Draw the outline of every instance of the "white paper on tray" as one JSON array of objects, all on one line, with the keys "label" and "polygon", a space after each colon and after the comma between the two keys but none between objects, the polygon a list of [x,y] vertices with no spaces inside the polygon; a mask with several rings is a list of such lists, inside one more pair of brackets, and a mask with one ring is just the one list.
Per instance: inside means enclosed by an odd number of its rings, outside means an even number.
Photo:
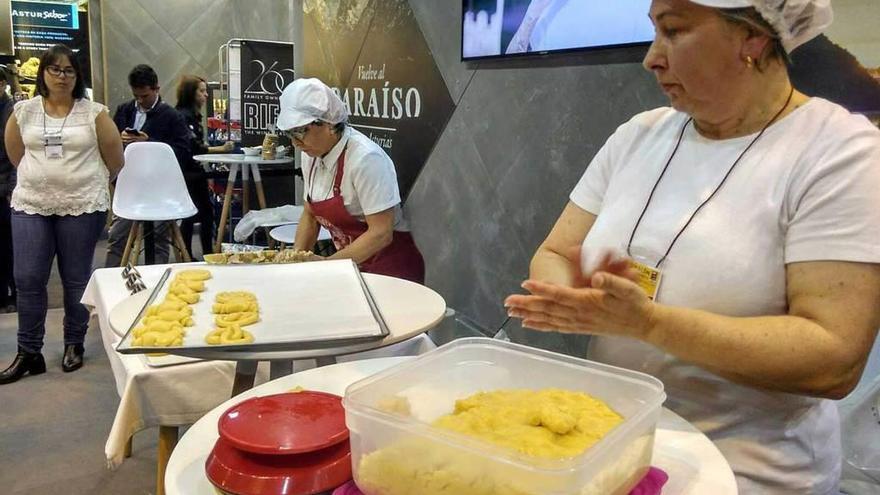
[{"label": "white paper on tray", "polygon": [[[355,265],[349,259],[293,264],[239,265],[209,265],[194,267],[175,267],[168,281],[160,291],[153,304],[157,304],[164,300],[171,282],[180,271],[193,268],[206,269],[212,272],[212,278],[205,282],[206,290],[201,293],[199,302],[192,306],[195,325],[187,328],[182,348],[208,347],[205,341],[206,335],[215,328],[212,309],[217,293],[227,291],[247,291],[255,294],[260,308],[260,321],[242,328],[253,334],[254,342],[250,345],[306,342],[377,337],[383,336],[383,330],[372,310]],[[124,342],[123,347],[131,347],[130,342]],[[130,333],[125,340],[131,340]]]}]

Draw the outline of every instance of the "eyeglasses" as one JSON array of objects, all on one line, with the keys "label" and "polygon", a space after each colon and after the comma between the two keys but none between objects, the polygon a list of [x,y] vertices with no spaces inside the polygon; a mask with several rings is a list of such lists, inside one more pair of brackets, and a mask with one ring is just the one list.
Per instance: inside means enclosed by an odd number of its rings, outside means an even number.
[{"label": "eyeglasses", "polygon": [[321,121],[315,121],[300,127],[290,129],[287,134],[294,139],[298,141],[302,141],[309,130],[313,125],[321,125]]},{"label": "eyeglasses", "polygon": [[51,75],[59,78],[62,74],[68,78],[72,78],[76,76],[76,72],[74,68],[70,67],[62,68],[58,66],[52,65],[46,66],[46,71]]}]

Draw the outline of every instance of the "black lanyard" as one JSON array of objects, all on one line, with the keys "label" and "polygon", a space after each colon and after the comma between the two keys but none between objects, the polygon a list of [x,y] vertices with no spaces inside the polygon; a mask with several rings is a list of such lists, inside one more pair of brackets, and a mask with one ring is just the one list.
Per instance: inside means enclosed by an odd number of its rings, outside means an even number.
[{"label": "black lanyard", "polygon": [[[793,96],[794,89],[793,86],[785,104],[777,113],[761,130],[742,152],[733,163],[719,184],[710,195],[707,199],[702,202],[696,209],[685,224],[674,237],[667,250],[656,264],[654,268],[658,268],[665,260],[678,240],[699,212],[719,191],[733,171],[736,166],[764,133],[779,117],[788,106]],[[682,142],[684,134],[688,125],[694,120],[690,117],[684,124],[679,134],[677,142],[661,173],[654,185],[647,201],[633,229],[628,242],[626,250],[628,256],[632,257],[631,248],[634,237],[639,226],[650,205],[657,188],[662,180],[667,170]]]},{"label": "black lanyard", "polygon": [[[58,132],[59,135],[61,135],[66,124],[68,118],[72,112],[76,104],[75,100],[73,105],[63,120],[61,127]],[[43,126],[44,134],[43,132],[44,141],[47,134],[47,130],[46,119],[47,113],[45,109],[45,104],[43,104],[43,111],[44,109],[43,118]]]}]

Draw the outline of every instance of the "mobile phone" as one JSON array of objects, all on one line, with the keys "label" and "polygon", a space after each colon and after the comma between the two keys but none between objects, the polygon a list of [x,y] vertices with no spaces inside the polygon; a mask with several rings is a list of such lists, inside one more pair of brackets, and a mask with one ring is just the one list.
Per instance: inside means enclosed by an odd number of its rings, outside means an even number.
[{"label": "mobile phone", "polygon": [[134,135],[138,135],[139,133],[140,132],[132,128],[126,128],[122,131],[126,134]]}]

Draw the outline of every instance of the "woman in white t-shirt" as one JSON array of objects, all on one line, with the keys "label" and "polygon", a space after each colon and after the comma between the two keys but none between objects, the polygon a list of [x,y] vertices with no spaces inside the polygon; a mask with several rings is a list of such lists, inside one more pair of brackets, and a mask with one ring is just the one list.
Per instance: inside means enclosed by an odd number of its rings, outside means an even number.
[{"label": "woman in white t-shirt", "polygon": [[42,54],[36,83],[39,96],[17,104],[6,128],[5,141],[10,160],[17,169],[18,181],[11,198],[13,247],[15,260],[14,278],[18,289],[18,352],[12,364],[0,374],[0,384],[15,382],[27,373],[33,375],[45,372],[45,363],[41,354],[47,310],[47,286],[53,261],[56,255],[64,292],[64,353],[61,367],[66,373],[82,366],[83,344],[88,325],[89,311],[79,302],[91,274],[94,250],[110,204],[109,181],[123,166],[122,141],[105,107],[86,99],[82,71],[72,51],[64,45],[55,45]]},{"label": "woman in white t-shirt", "polygon": [[654,73],[673,106],[642,113],[620,127],[598,153],[571,194],[569,204],[532,260],[530,279],[522,285],[532,294],[509,296],[505,305],[528,328],[593,335],[590,358],[652,374],[664,382],[669,398],[666,405],[704,431],[726,456],[736,475],[741,494],[836,494],[841,464],[839,422],[834,400],[847,395],[858,382],[880,322],[880,133],[867,120],[823,99],[806,97],[791,87],[785,63],[786,54],[828,26],[832,14],[827,0],[653,0],[650,12],[657,33],[643,65]]}]

